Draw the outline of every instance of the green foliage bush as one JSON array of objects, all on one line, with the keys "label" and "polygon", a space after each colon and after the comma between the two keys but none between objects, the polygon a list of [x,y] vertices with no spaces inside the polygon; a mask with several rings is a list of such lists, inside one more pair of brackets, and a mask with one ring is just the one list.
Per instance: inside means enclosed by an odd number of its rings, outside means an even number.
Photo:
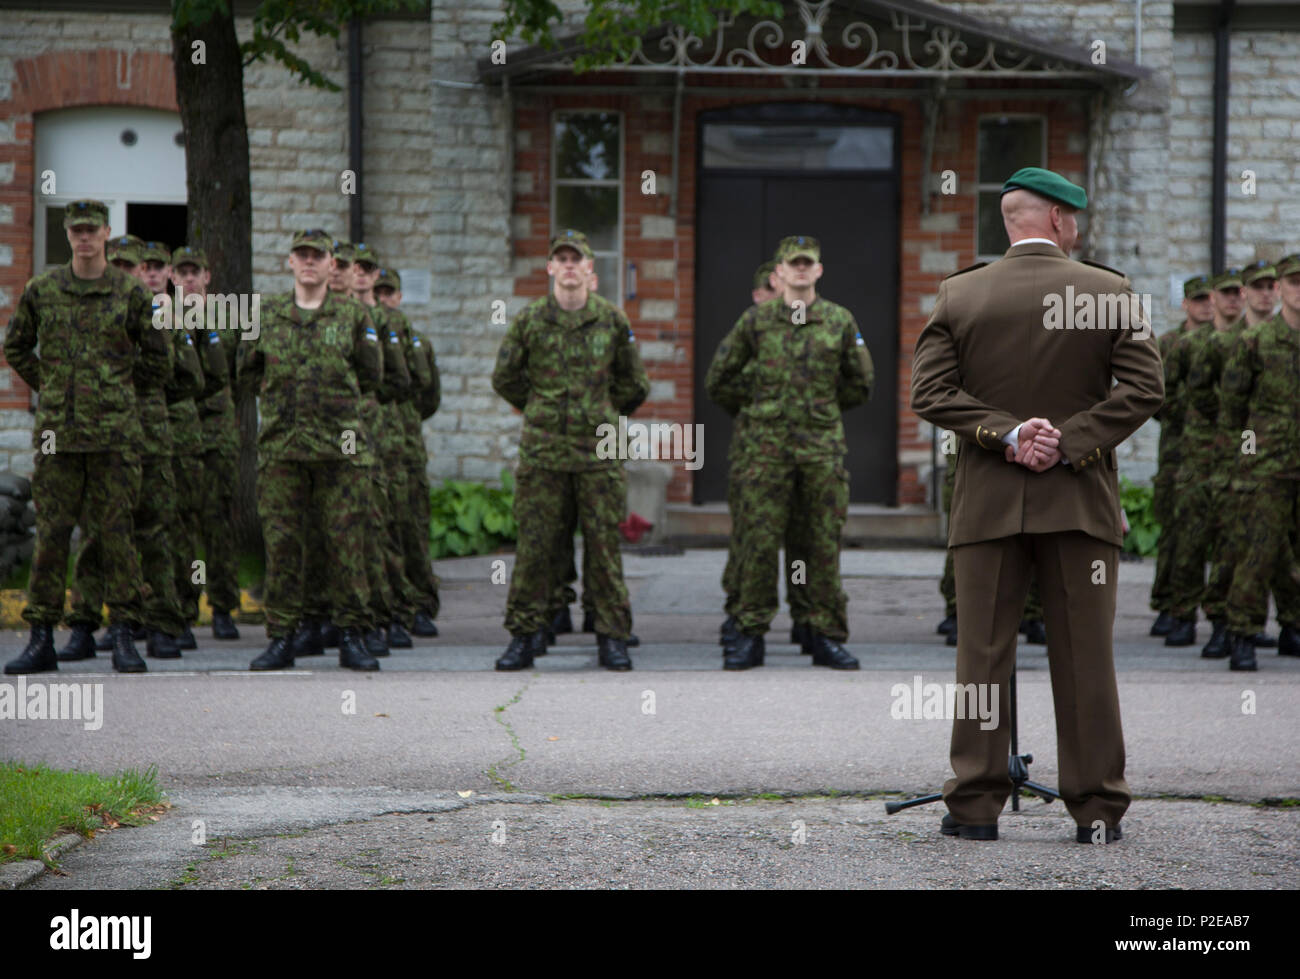
[{"label": "green foliage bush", "polygon": [[1153,491],[1151,487],[1136,485],[1126,478],[1120,477],[1121,503],[1130,526],[1123,545],[1125,551],[1145,557],[1156,553],[1161,527],[1154,516]]},{"label": "green foliage bush", "polygon": [[450,480],[430,490],[431,514],[429,531],[431,555],[435,559],[443,557],[490,553],[516,540],[517,529],[513,514],[514,482],[512,472],[503,468],[501,478],[502,488],[494,488],[478,483]]}]

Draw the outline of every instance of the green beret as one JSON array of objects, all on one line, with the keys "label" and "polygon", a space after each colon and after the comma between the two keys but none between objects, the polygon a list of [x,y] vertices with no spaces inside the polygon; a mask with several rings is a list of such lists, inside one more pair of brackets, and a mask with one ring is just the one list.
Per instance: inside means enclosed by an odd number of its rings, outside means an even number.
[{"label": "green beret", "polygon": [[800,235],[784,238],[778,246],[777,255],[777,262],[787,262],[798,257],[806,257],[815,263],[820,261],[820,244],[818,240],[809,236]]},{"label": "green beret", "polygon": [[142,260],[142,254],[144,247],[144,242],[136,236],[128,234],[111,238],[106,245],[107,257],[109,261],[121,260],[133,265],[139,265]]},{"label": "green beret", "polygon": [[291,251],[300,247],[309,247],[327,254],[331,254],[333,241],[332,237],[320,229],[307,229],[296,233],[293,237],[290,248]]},{"label": "green beret", "polygon": [[1272,263],[1262,259],[1243,268],[1243,283],[1247,286],[1260,279],[1274,279],[1278,277],[1276,269]]},{"label": "green beret", "polygon": [[378,256],[370,246],[365,243],[356,243],[354,247],[354,252],[353,259],[354,263],[364,263],[376,266],[380,264]]},{"label": "green beret", "polygon": [[170,263],[174,269],[184,264],[191,264],[204,269],[210,268],[204,251],[200,248],[188,246],[183,246],[176,249],[172,254]]},{"label": "green beret", "polygon": [[1057,202],[1065,204],[1078,210],[1086,209],[1087,197],[1086,191],[1055,172],[1040,167],[1025,167],[1013,174],[1003,185],[1002,196],[1014,189],[1025,189]]},{"label": "green beret", "polygon": [[1280,259],[1276,264],[1276,270],[1279,277],[1280,277],[1300,272],[1300,253],[1293,253]]},{"label": "green beret", "polygon": [[1212,292],[1211,279],[1208,275],[1201,274],[1185,280],[1183,287],[1185,298],[1200,298],[1208,296]]},{"label": "green beret", "polygon": [[103,226],[109,224],[109,213],[107,205],[97,200],[86,199],[72,202],[66,205],[65,210],[64,227],[68,228],[76,225],[86,225]]},{"label": "green beret", "polygon": [[778,263],[775,261],[769,261],[762,264],[755,272],[753,282],[753,289],[771,289],[770,277]]},{"label": "green beret", "polygon": [[400,290],[401,286],[400,277],[396,271],[391,269],[381,268],[375,283],[374,288],[389,287],[395,290]]},{"label": "green beret", "polygon": [[559,249],[567,247],[575,249],[585,258],[594,258],[594,253],[585,234],[573,229],[567,229],[558,233],[551,241],[548,258],[553,257]]},{"label": "green beret", "polygon": [[1213,277],[1211,285],[1214,290],[1219,291],[1234,287],[1240,288],[1243,284],[1241,268],[1231,267]]}]

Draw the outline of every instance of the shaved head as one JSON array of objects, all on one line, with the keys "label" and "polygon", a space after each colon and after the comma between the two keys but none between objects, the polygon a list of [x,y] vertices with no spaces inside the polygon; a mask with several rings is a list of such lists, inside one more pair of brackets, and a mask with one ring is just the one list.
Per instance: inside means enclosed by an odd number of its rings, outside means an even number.
[{"label": "shaved head", "polygon": [[1024,238],[1046,238],[1058,244],[1068,255],[1072,250],[1078,236],[1076,209],[1060,202],[1049,199],[1027,189],[1017,188],[1005,193],[1001,199],[1001,212],[1009,239],[1013,243]]}]

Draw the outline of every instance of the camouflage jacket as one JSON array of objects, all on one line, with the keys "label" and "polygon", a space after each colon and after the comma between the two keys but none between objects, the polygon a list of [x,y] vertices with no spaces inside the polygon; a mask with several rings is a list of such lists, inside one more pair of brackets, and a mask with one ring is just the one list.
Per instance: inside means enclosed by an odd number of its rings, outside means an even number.
[{"label": "camouflage jacket", "polygon": [[1196,337],[1188,351],[1183,390],[1185,404],[1183,440],[1183,466],[1179,474],[1181,480],[1207,480],[1218,488],[1226,488],[1236,462],[1237,437],[1230,438],[1220,419],[1223,367],[1247,326],[1243,317],[1219,332],[1212,324],[1195,331]]},{"label": "camouflage jacket", "polygon": [[203,452],[202,430],[195,399],[203,391],[205,375],[192,331],[184,329],[170,330],[175,357],[173,376],[165,389],[173,455],[197,455]]},{"label": "camouflage jacket", "polygon": [[391,465],[403,463],[407,447],[406,425],[402,406],[413,397],[412,380],[405,353],[409,323],[403,313],[387,309],[381,303],[366,308],[379,332],[384,354],[383,383],[377,391],[379,404],[378,425],[372,433],[377,450],[381,458]]},{"label": "camouflage jacket", "polygon": [[1164,368],[1165,400],[1153,417],[1159,422],[1161,427],[1158,451],[1158,467],[1170,475],[1174,473],[1181,458],[1181,439],[1184,423],[1184,406],[1180,396],[1185,364],[1175,357],[1175,345],[1192,331],[1186,328],[1186,319],[1156,339]]},{"label": "camouflage jacket", "polygon": [[433,348],[426,338],[410,327],[408,322],[406,357],[411,373],[413,397],[401,404],[406,437],[406,460],[409,465],[424,465],[427,460],[427,452],[423,441],[422,420],[436,412],[440,399],[440,380]]},{"label": "camouflage jacket", "polygon": [[328,294],[314,311],[299,308],[291,291],[262,302],[259,338],[241,341],[238,382],[259,394],[261,419],[258,444],[260,458],[296,461],[339,461],[361,466],[373,464],[363,436],[359,407],[362,395],[382,383],[382,353],[377,332],[365,309],[358,303]]},{"label": "camouflage jacket", "polygon": [[241,333],[236,330],[205,329],[196,333],[196,342],[201,347],[205,373],[204,392],[195,400],[201,423],[205,450],[216,450],[229,453],[238,450],[239,434],[233,391],[237,373],[236,356]]},{"label": "camouflage jacket", "polygon": [[628,319],[619,308],[591,292],[581,310],[564,311],[552,295],[534,300],[514,318],[501,345],[492,379],[493,389],[525,415],[518,455],[521,463],[559,471],[588,471],[614,468],[620,464],[618,459],[601,459],[597,454],[601,425],[609,424],[617,429],[619,416],[631,414],[648,396],[650,387]]},{"label": "camouflage jacket", "polygon": [[73,274],[70,263],[30,279],[20,297],[6,333],[4,351],[9,364],[29,386],[40,393],[33,429],[33,445],[40,448],[45,430],[56,434],[55,451],[141,451],[145,445],[136,394],[137,383],[147,389],[167,382],[172,354],[168,333],[152,326],[152,297],[139,282],[110,265],[99,279],[83,280]]},{"label": "camouflage jacket", "polygon": [[[1223,367],[1221,412],[1223,416],[1223,426],[1233,439],[1239,463],[1233,482],[1234,487],[1246,489],[1266,478],[1300,479],[1300,330],[1292,329],[1279,314],[1268,320],[1244,330]],[[1243,438],[1243,432],[1253,432],[1253,451],[1243,451],[1248,444]]]},{"label": "camouflage jacket", "polygon": [[748,309],[720,345],[706,376],[706,388],[710,397],[725,407],[736,403],[739,410],[739,451],[749,458],[781,459],[796,462],[841,458],[846,451],[841,411],[869,400],[874,379],[873,363],[851,312],[818,296],[804,311],[804,323],[795,322],[795,311],[779,297]]}]

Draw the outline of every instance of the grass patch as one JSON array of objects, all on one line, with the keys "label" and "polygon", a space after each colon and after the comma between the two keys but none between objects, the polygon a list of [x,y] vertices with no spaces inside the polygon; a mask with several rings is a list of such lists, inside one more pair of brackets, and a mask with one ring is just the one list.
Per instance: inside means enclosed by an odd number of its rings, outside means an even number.
[{"label": "grass patch", "polygon": [[13,761],[1,761],[0,766],[0,862],[36,858],[52,868],[58,864],[46,853],[46,844],[59,835],[70,831],[92,839],[98,829],[140,825],[154,821],[165,806],[156,778],[157,770],[152,766],[147,771],[127,770],[108,776],[84,772],[55,770],[42,765],[28,765]]}]

